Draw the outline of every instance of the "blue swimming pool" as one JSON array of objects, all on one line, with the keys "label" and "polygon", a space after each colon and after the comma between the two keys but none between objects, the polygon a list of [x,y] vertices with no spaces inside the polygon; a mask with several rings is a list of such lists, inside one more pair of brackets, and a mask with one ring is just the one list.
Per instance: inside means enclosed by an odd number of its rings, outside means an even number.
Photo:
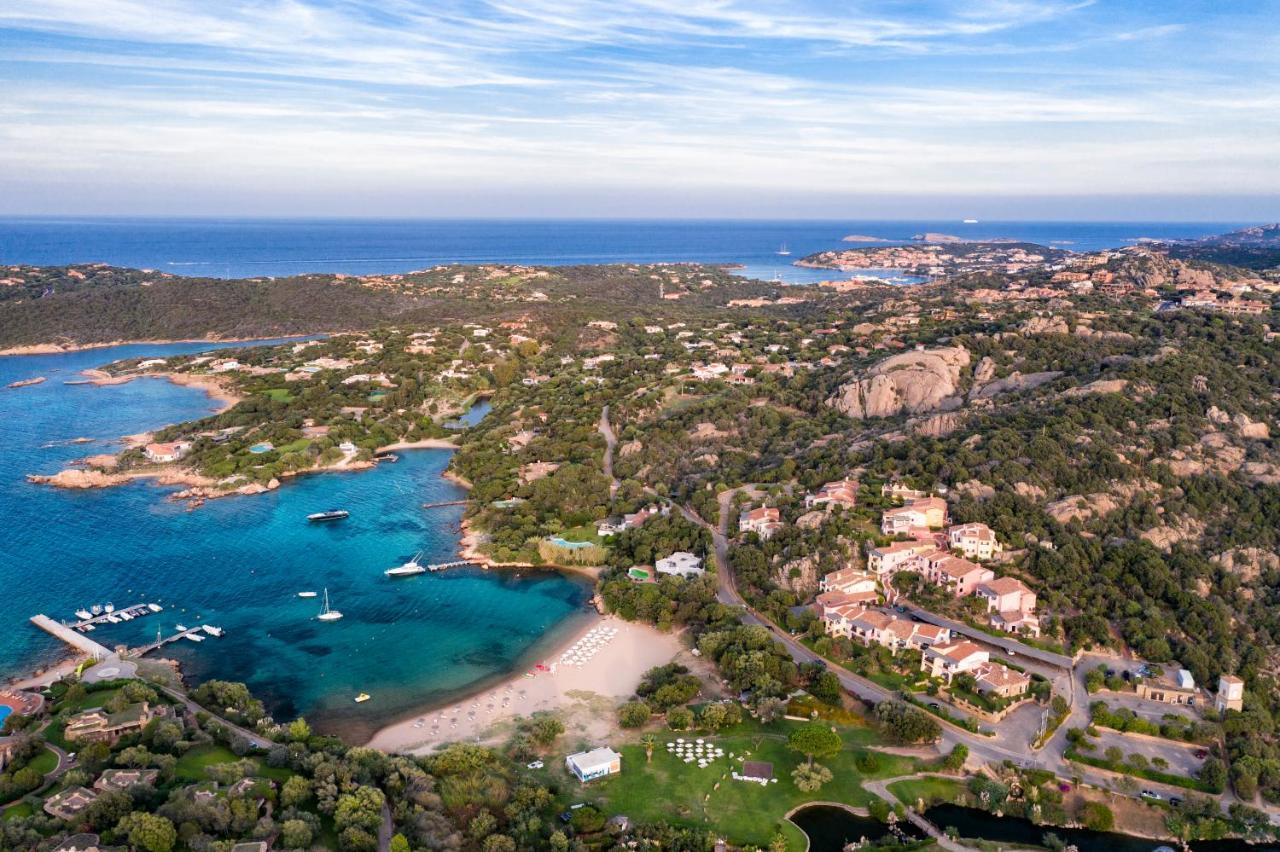
[{"label": "blue swimming pool", "polygon": [[571,550],[583,548],[592,546],[593,542],[570,541],[558,536],[549,537],[549,542],[556,546]]},{"label": "blue swimming pool", "polygon": [[6,705],[0,704],[0,728],[3,728],[6,720],[13,712],[13,708]]}]

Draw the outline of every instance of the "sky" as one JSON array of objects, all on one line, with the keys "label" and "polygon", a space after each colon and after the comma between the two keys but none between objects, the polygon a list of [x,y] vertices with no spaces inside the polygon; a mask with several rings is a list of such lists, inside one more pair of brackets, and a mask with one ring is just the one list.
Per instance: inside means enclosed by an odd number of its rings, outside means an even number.
[{"label": "sky", "polygon": [[1230,2],[1191,0],[842,0],[44,0],[0,0],[0,215],[119,215],[878,218],[977,216],[985,218],[1251,220],[1280,219],[1280,0]]}]

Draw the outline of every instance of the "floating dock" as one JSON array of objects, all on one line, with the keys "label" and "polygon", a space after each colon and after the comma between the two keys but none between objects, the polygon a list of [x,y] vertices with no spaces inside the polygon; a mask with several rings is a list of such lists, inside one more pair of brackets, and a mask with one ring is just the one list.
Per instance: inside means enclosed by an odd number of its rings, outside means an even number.
[{"label": "floating dock", "polygon": [[[79,620],[69,625],[71,629],[80,631],[87,625],[97,625],[105,623],[116,623],[121,621],[125,622],[153,614],[148,604],[140,603],[126,607],[114,609],[110,612],[103,612],[90,618]],[[117,621],[110,621],[113,617]]]},{"label": "floating dock", "polygon": [[42,614],[38,614],[30,618],[31,623],[59,639],[65,643],[99,661],[114,656],[114,652],[97,642],[71,628],[56,621]]}]

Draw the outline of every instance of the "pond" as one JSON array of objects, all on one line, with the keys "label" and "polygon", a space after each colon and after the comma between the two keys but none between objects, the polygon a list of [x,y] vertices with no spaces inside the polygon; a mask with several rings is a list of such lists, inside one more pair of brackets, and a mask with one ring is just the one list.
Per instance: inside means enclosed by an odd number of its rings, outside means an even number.
[{"label": "pond", "polygon": [[482,398],[474,403],[465,413],[442,424],[446,429],[457,430],[465,429],[476,425],[488,414],[492,407],[490,401],[486,398]]},{"label": "pond", "polygon": [[[941,804],[928,809],[923,816],[941,829],[956,828],[961,837],[1020,844],[1043,845],[1045,836],[1050,833],[1083,852],[1149,852],[1162,848],[1170,848],[1171,843],[1114,833],[1092,831],[1087,829],[1043,826],[1019,817],[998,817],[982,810],[950,804]],[[1191,849],[1197,852],[1244,852],[1248,850],[1280,850],[1278,845],[1251,845],[1238,840],[1192,842]]]},{"label": "pond", "polygon": [[876,841],[894,834],[912,840],[921,839],[925,836],[913,825],[907,823],[891,832],[889,827],[873,818],[859,816],[843,808],[827,805],[813,805],[796,812],[790,818],[810,839],[810,852],[842,852],[845,844],[862,840]]}]

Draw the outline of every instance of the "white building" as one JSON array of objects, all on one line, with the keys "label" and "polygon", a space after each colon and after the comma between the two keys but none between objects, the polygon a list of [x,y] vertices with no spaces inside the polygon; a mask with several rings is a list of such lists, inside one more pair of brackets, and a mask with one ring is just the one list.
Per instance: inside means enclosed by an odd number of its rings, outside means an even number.
[{"label": "white building", "polygon": [[621,755],[606,746],[589,751],[572,754],[566,757],[566,766],[580,781],[585,782],[610,775],[619,773],[621,769]]},{"label": "white building", "polygon": [[702,559],[688,552],[678,551],[656,561],[655,566],[658,573],[682,576],[688,578],[703,575]]}]

